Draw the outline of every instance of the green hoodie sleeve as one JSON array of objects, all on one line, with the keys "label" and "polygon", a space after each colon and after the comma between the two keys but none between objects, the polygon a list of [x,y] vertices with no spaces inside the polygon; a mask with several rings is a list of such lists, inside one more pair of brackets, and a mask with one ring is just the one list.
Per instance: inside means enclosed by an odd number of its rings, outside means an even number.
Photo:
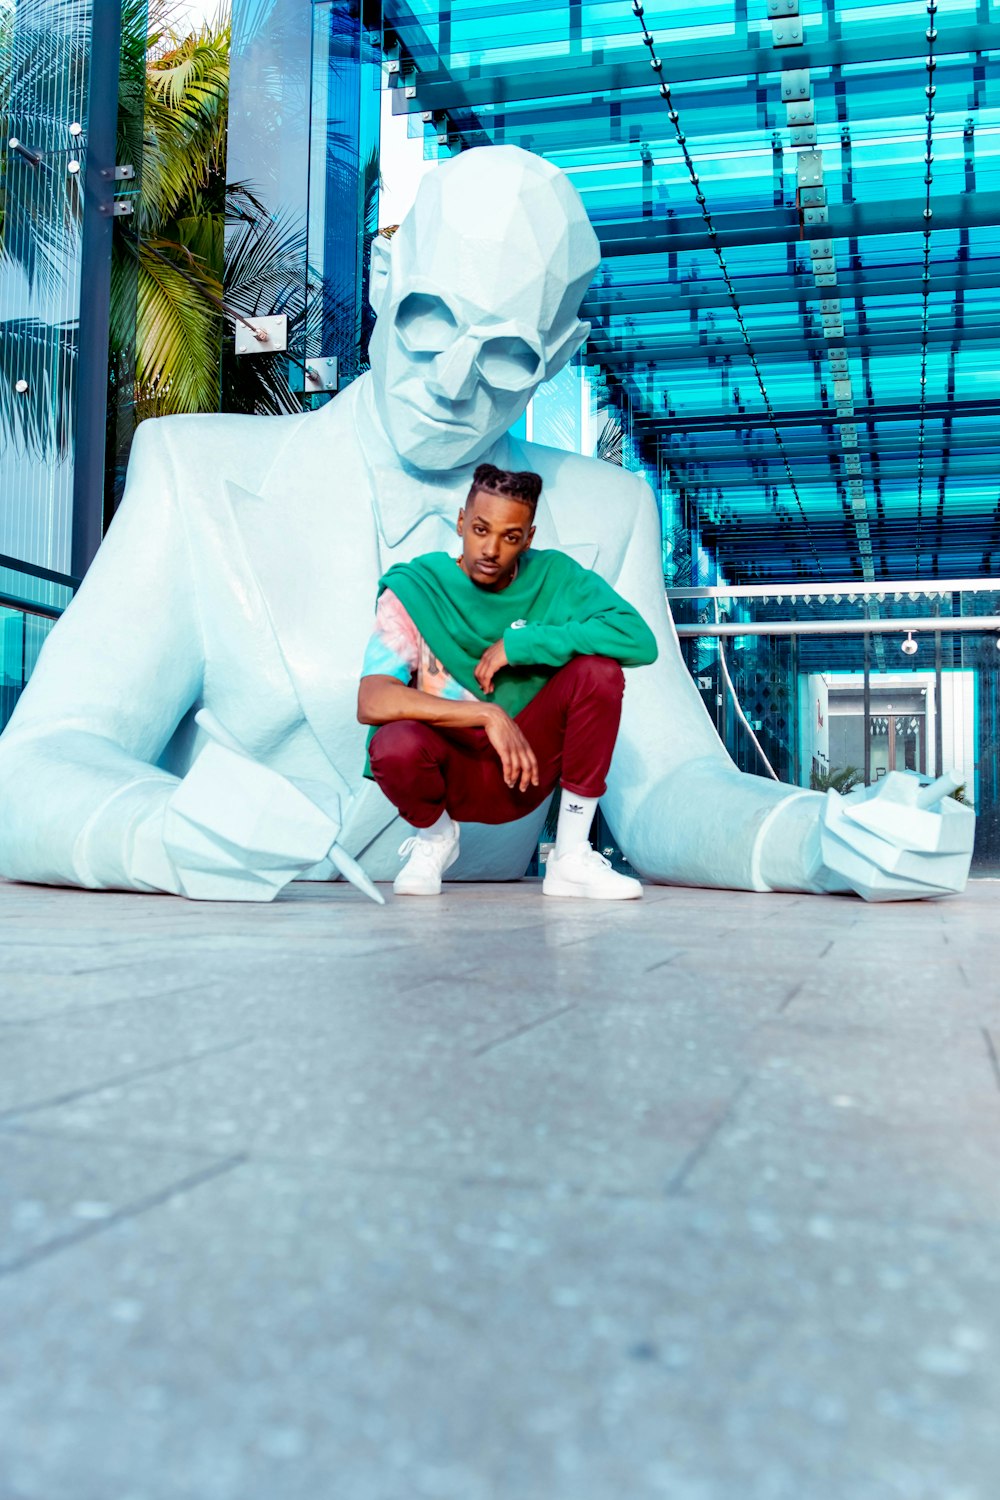
[{"label": "green hoodie sleeve", "polygon": [[654,634],[636,610],[616,593],[604,579],[580,567],[578,576],[572,580],[577,586],[571,589],[574,618],[564,623],[530,622],[520,627],[510,626],[503,633],[504,647],[510,666],[560,666],[577,656],[586,655],[607,656],[625,666],[637,666],[652,663],[658,655]]}]

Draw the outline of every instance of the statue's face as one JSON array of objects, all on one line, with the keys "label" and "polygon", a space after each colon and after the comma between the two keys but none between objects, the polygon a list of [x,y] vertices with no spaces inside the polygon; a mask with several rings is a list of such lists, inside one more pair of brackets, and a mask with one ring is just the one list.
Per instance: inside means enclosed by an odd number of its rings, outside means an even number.
[{"label": "statue's face", "polygon": [[440,472],[467,465],[483,455],[521,415],[536,387],[563,367],[584,342],[590,326],[578,318],[579,303],[599,260],[599,244],[578,196],[564,174],[518,147],[475,148],[447,161],[422,180],[414,205],[391,241],[377,238],[372,247],[371,301],[377,319],[369,350],[376,404],[387,434],[403,461],[419,469]]},{"label": "statue's face", "polygon": [[469,464],[486,451],[522,414],[532,393],[546,376],[546,352],[539,329],[502,315],[487,286],[466,286],[463,295],[435,283],[433,277],[407,276],[398,294],[378,318],[370,349],[378,410],[393,445],[405,461],[420,469],[442,471]]}]

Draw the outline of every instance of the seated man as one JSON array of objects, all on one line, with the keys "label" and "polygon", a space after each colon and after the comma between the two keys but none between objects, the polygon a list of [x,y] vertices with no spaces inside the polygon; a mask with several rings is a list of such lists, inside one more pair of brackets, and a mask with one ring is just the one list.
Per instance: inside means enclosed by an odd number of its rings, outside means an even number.
[{"label": "seated man", "polygon": [[533,472],[513,472],[480,464],[456,526],[463,546],[458,559],[439,551],[393,567],[382,577],[375,632],[366,651],[358,697],[358,719],[377,728],[369,738],[370,773],[416,834],[399,848],[410,857],[393,884],[398,895],[439,895],[442,877],[459,856],[459,819],[488,824],[511,822],[534,810],[561,785],[556,844],[546,865],[544,894],[621,900],[642,896],[640,882],[617,873],[589,844],[589,832],[606,779],[618,730],[624,686],[623,666],[650,664],[658,655],[654,636],[639,614],[604,581],[558,550],[530,551],[542,478]]}]

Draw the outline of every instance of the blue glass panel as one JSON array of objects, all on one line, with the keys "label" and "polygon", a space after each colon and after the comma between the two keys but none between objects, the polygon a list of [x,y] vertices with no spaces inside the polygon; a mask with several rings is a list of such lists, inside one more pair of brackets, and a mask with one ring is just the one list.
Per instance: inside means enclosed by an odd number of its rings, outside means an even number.
[{"label": "blue glass panel", "polygon": [[442,6],[434,0],[386,0],[385,20],[395,112],[407,114],[433,156],[488,142],[514,143],[544,154],[568,172],[584,198],[606,253],[585,308],[593,326],[587,362],[627,429],[662,498],[667,577],[751,579],[911,577],[990,572],[1000,545],[1000,511],[988,437],[1000,412],[1000,69],[1000,8],[962,0],[937,5],[931,39],[926,4],[836,5],[800,0],[801,35],[780,37],[763,0],[684,8],[646,4],[651,50],[628,4],[527,4],[525,0],[480,0]]},{"label": "blue glass panel", "polygon": [[5,150],[2,160],[3,216],[0,268],[0,550],[48,567],[68,569],[71,555],[73,478],[72,436],[78,323],[80,310],[83,204],[92,0],[68,0],[56,7],[41,0],[21,0],[1,12],[3,57],[0,110]]}]

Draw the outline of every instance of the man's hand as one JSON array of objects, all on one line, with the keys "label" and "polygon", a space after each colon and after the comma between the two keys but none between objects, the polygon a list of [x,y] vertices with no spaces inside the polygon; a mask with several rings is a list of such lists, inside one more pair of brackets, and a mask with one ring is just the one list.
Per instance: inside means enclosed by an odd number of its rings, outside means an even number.
[{"label": "man's hand", "polygon": [[497,672],[509,665],[502,638],[492,645],[484,652],[474,673],[476,679],[483,691],[489,693],[493,691],[493,680]]},{"label": "man's hand", "polygon": [[528,741],[516,723],[499,707],[493,706],[487,715],[483,726],[491,744],[501,759],[504,779],[507,786],[511,788],[517,787],[522,793],[530,787],[539,785],[539,775],[537,759]]}]

